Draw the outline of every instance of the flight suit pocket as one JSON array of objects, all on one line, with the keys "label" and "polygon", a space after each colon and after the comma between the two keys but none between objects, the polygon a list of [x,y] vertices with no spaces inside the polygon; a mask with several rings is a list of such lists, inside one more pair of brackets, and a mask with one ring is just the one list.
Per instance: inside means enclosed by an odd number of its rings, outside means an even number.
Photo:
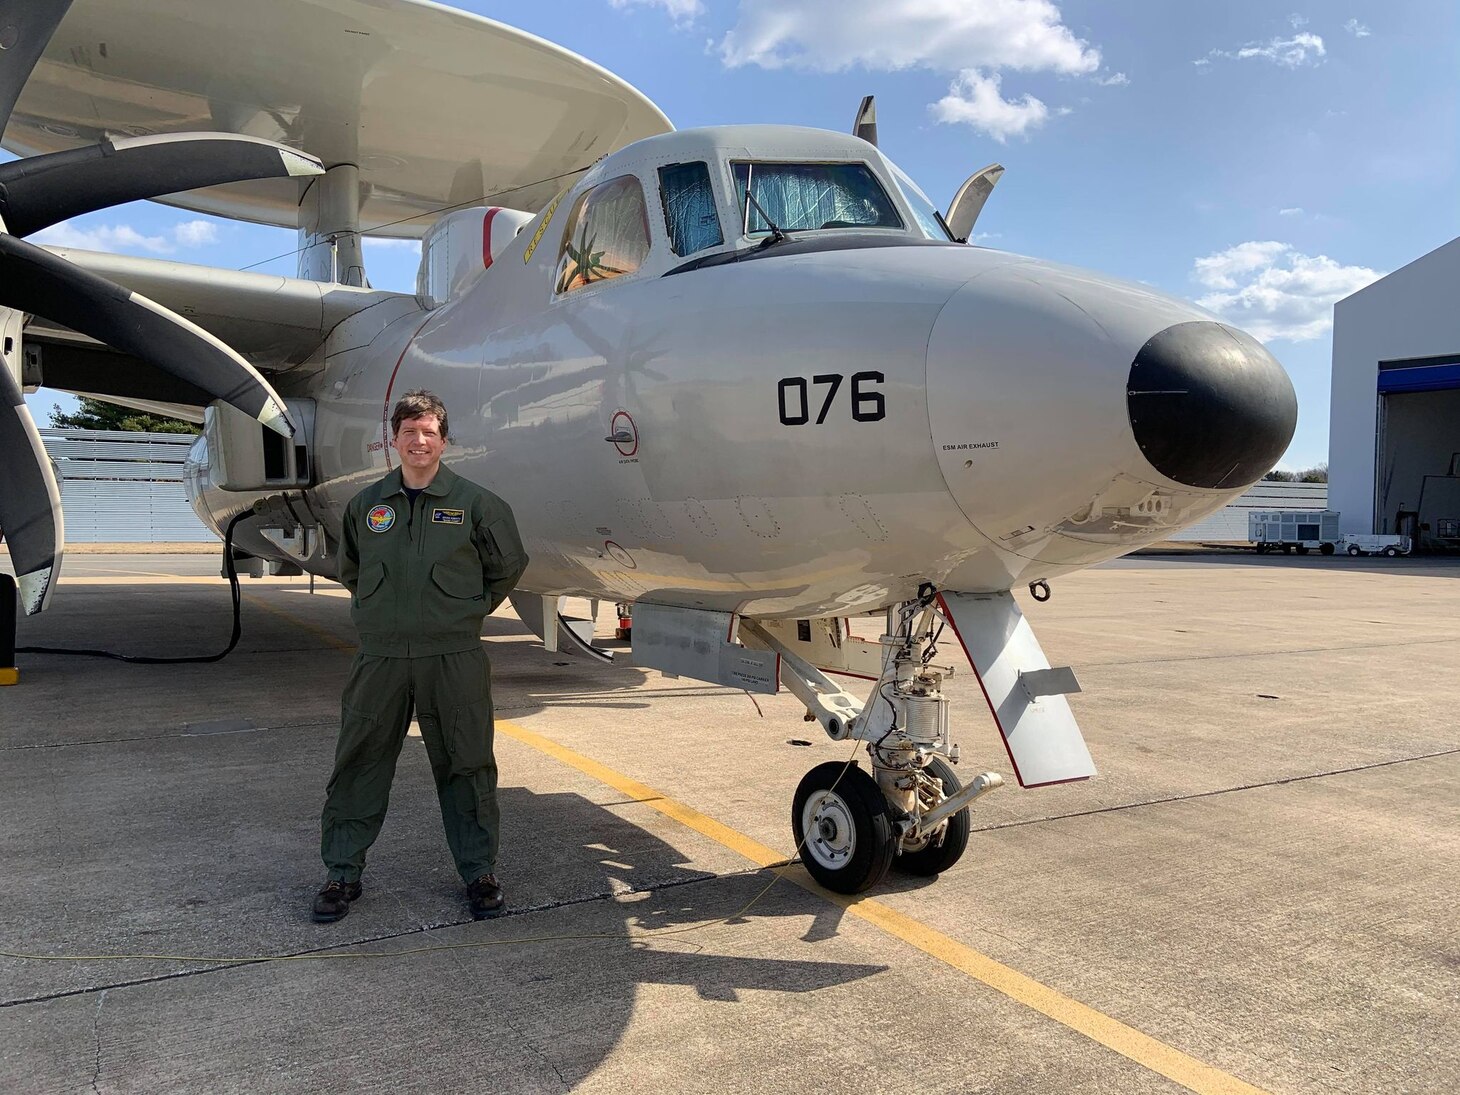
[{"label": "flight suit pocket", "polygon": [[385,742],[378,720],[373,714],[342,704],[341,728],[338,739],[336,751],[335,770],[329,785],[331,789],[343,774],[356,772],[369,766],[383,754]]},{"label": "flight suit pocket", "polygon": [[367,565],[361,570],[356,591],[356,601],[364,601],[376,592],[382,584],[386,576],[386,570],[383,563],[375,562]]},{"label": "flight suit pocket", "polygon": [[493,749],[493,711],[491,697],[487,696],[478,701],[458,706],[451,710],[444,724],[444,741],[450,760],[450,772],[453,779],[464,782],[470,789],[477,822],[491,832],[495,832],[499,822],[497,798],[498,772]]},{"label": "flight suit pocket", "polygon": [[484,594],[483,579],[480,567],[474,567],[469,570],[446,563],[437,563],[432,567],[431,574],[432,581],[441,591],[454,598],[482,600]]},{"label": "flight suit pocket", "polygon": [[500,518],[488,523],[487,530],[504,571],[514,571],[520,564],[521,556],[517,537],[508,521]]}]

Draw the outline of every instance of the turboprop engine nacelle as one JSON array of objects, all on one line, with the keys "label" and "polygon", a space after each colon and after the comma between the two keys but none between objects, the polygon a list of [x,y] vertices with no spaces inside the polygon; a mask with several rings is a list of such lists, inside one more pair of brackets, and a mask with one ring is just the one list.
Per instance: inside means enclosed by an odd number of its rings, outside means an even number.
[{"label": "turboprop engine nacelle", "polygon": [[417,294],[426,299],[429,307],[435,307],[459,296],[496,260],[524,227],[534,219],[534,214],[500,207],[475,207],[454,212],[437,220],[422,241],[422,255],[417,280]]}]

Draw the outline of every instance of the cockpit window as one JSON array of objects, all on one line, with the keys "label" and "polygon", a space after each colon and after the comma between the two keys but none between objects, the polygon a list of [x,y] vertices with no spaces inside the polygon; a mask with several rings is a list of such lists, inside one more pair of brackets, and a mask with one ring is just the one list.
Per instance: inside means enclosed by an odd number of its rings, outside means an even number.
[{"label": "cockpit window", "polygon": [[688,256],[724,242],[708,166],[704,161],[666,165],[659,169],[661,193],[667,231],[675,255]]},{"label": "cockpit window", "polygon": [[942,218],[934,205],[908,175],[894,166],[893,171],[896,180],[910,206],[920,226],[929,238],[942,241],[948,241],[952,239],[951,233],[947,230]]},{"label": "cockpit window", "polygon": [[636,272],[649,254],[650,240],[645,201],[639,181],[631,174],[604,182],[579,197],[568,219],[559,258],[556,292],[563,293]]},{"label": "cockpit window", "polygon": [[770,232],[773,226],[785,230],[853,228],[903,228],[901,218],[872,171],[863,163],[786,163],[732,162],[745,233],[752,235]]}]

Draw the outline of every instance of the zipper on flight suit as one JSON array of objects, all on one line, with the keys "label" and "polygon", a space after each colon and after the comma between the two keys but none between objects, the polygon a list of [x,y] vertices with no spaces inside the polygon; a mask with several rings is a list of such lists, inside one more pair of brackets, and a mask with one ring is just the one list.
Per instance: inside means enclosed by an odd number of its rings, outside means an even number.
[{"label": "zipper on flight suit", "polygon": [[[416,549],[415,554],[418,561],[415,570],[424,571],[425,528],[418,534],[415,528],[416,507],[422,497],[427,496],[424,488],[413,497],[407,496],[410,503],[410,518],[408,522],[408,535]],[[423,594],[416,596],[415,612],[417,624],[416,631],[417,636],[425,634],[424,606],[426,599]],[[420,582],[419,589],[424,590],[425,583],[429,581],[429,573],[423,572],[417,576]]]}]

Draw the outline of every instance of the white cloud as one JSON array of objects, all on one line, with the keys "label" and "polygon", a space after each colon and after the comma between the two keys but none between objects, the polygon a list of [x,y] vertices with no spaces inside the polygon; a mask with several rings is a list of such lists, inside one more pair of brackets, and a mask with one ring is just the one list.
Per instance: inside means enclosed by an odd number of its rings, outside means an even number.
[{"label": "white cloud", "polygon": [[218,235],[216,225],[210,221],[198,220],[192,220],[179,224],[174,228],[173,233],[177,243],[185,247],[194,247],[217,243]]},{"label": "white cloud", "polygon": [[1096,77],[1094,82],[1102,86],[1124,86],[1129,85],[1130,81],[1127,75],[1123,72],[1118,72],[1106,77]]},{"label": "white cloud", "polygon": [[624,10],[628,8],[638,6],[663,8],[676,24],[688,24],[706,11],[702,0],[609,0],[610,6],[618,10]]},{"label": "white cloud", "polygon": [[1049,109],[1043,102],[1027,94],[1017,102],[1004,99],[1000,92],[1000,77],[997,73],[986,75],[975,69],[966,69],[954,80],[947,96],[929,107],[939,122],[967,124],[1003,144],[1009,136],[1022,136],[1029,130],[1043,124],[1049,115]]},{"label": "white cloud", "polygon": [[1290,25],[1295,29],[1299,29],[1309,23],[1308,18],[1300,14],[1294,14],[1290,15],[1289,20]]},{"label": "white cloud", "polygon": [[209,221],[191,220],[174,225],[162,234],[145,235],[129,225],[124,224],[83,227],[70,220],[46,228],[29,237],[29,241],[41,245],[113,252],[146,252],[156,254],[171,254],[180,248],[194,248],[216,243],[218,238],[216,225]]},{"label": "white cloud", "polygon": [[421,245],[420,240],[414,239],[375,237],[362,237],[365,246],[385,250],[398,249],[409,250],[419,254]]},{"label": "white cloud", "polygon": [[[726,67],[754,65],[769,69],[790,68],[831,73],[857,67],[875,71],[895,71],[918,67],[956,74],[945,97],[928,107],[938,122],[964,124],[1001,142],[1040,127],[1049,116],[1069,113],[1068,108],[1052,109],[1031,94],[1005,99],[1001,87],[1003,69],[1084,77],[1100,71],[1101,52],[1070,32],[1053,0],[839,0],[741,0],[736,23],[717,45]],[[1110,87],[1130,82],[1122,72],[1096,81]]]},{"label": "white cloud", "polygon": [[1235,50],[1211,50],[1207,57],[1193,62],[1198,65],[1208,65],[1213,57],[1240,60],[1263,59],[1288,68],[1295,68],[1307,65],[1318,65],[1326,54],[1326,49],[1321,36],[1304,32],[1287,39],[1274,37],[1265,43],[1252,43]]},{"label": "white cloud", "polygon": [[1304,212],[1303,207],[1287,207],[1279,210],[1279,215],[1287,217],[1301,216]]},{"label": "white cloud", "polygon": [[1283,243],[1275,241],[1250,241],[1194,261],[1192,277],[1211,291],[1197,302],[1260,339],[1302,341],[1317,339],[1332,328],[1332,305],[1383,276],[1381,272],[1359,266],[1345,266],[1324,255],[1308,256]]},{"label": "white cloud", "polygon": [[1351,19],[1343,25],[1343,29],[1350,33],[1356,38],[1363,38],[1371,35],[1371,30],[1365,25],[1359,23],[1357,19]]},{"label": "white cloud", "polygon": [[1058,6],[1048,0],[843,0],[835,4],[822,0],[741,0],[738,22],[719,43],[720,56],[729,68],[752,64],[767,68],[791,67],[831,72],[859,65],[871,70],[896,70],[922,66],[945,72],[1005,68],[1076,75],[1094,73],[1100,66],[1100,53],[1063,26]]}]

